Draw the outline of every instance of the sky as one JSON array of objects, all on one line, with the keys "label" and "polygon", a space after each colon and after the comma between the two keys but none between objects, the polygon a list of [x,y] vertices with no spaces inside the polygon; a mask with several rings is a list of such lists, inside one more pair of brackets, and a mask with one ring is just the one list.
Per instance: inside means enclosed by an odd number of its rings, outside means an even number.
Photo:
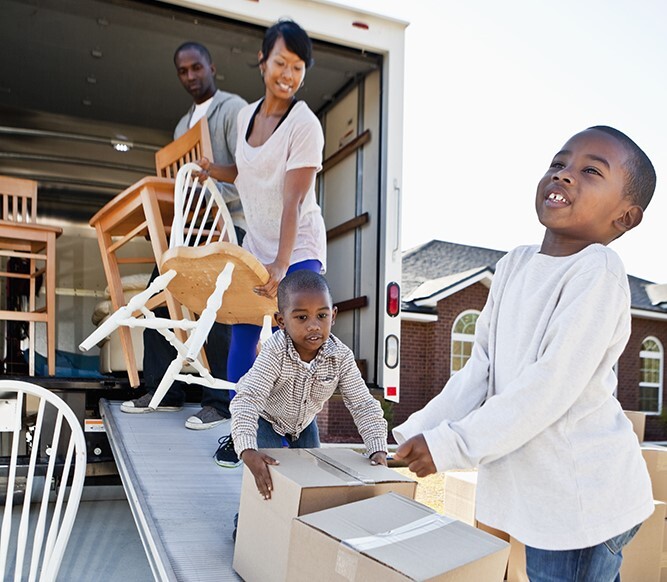
[{"label": "sky", "polygon": [[521,244],[540,244],[544,232],[533,210],[536,185],[548,167],[553,156],[572,135],[592,125],[611,125],[629,135],[651,158],[659,178],[656,193],[639,226],[610,245],[623,259],[629,274],[658,283],[667,283],[667,44],[667,1],[657,0],[337,0],[343,4],[410,21],[406,32],[403,173],[403,246],[405,250],[434,239],[507,251]]}]

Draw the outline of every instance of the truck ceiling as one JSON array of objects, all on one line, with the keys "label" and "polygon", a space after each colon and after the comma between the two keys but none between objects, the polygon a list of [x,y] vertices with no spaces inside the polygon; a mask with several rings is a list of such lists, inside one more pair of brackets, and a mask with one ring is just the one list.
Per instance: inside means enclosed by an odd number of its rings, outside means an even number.
[{"label": "truck ceiling", "polygon": [[[142,0],[0,0],[0,130],[0,174],[37,178],[40,183],[40,199],[47,201],[56,194],[62,199],[80,192],[101,198],[92,205],[96,206],[138,179],[154,172],[153,152],[170,141],[174,126],[192,102],[177,79],[172,60],[174,49],[187,39],[201,42],[209,48],[217,68],[218,88],[239,94],[250,102],[262,96],[263,89],[256,64],[264,28],[156,1]],[[307,73],[305,86],[299,94],[315,112],[323,110],[358,79],[381,66],[381,57],[371,53],[314,40],[315,67]],[[111,141],[124,138],[133,145],[126,156],[113,150]]]}]

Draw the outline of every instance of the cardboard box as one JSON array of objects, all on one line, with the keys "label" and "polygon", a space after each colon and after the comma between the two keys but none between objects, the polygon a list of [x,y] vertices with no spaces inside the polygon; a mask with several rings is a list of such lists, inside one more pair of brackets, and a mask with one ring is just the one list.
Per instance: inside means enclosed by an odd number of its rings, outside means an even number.
[{"label": "cardboard box", "polygon": [[477,477],[477,471],[446,471],[444,485],[444,515],[448,516],[488,532],[508,542],[510,538],[507,533],[479,522],[475,517]]},{"label": "cardboard box", "polygon": [[634,411],[624,411],[625,415],[631,422],[633,426],[633,429],[640,443],[644,442],[645,433],[646,415],[644,412]]},{"label": "cardboard box", "polygon": [[[660,501],[655,501],[655,509],[653,514],[644,522],[636,535],[623,550],[623,560],[620,574],[621,580],[631,582],[659,582],[661,578],[661,572],[666,504]],[[510,539],[511,549],[509,558],[507,582],[529,582],[526,572],[525,546],[513,538]]]},{"label": "cardboard box", "polygon": [[660,582],[667,582],[667,519],[664,521],[663,538],[662,558],[661,563],[661,571]]},{"label": "cardboard box", "polygon": [[667,447],[651,446],[643,445],[641,449],[651,480],[654,499],[667,502]]},{"label": "cardboard box", "polygon": [[295,582],[335,582],[348,581],[371,582],[426,581],[432,582],[469,581],[499,582],[503,580],[509,549],[506,542],[461,522],[439,514],[433,510],[410,499],[392,493],[300,517],[294,520],[286,581]]},{"label": "cardboard box", "polygon": [[643,524],[635,536],[623,550],[623,561],[620,573],[622,581],[660,582],[661,574],[664,530],[667,505],[663,502],[656,500],[654,512]]},{"label": "cardboard box", "polygon": [[367,458],[348,449],[329,448],[325,449],[267,449],[261,450],[281,463],[270,467],[273,486],[272,497],[267,501],[259,496],[252,473],[244,467],[237,535],[233,563],[234,570],[247,582],[285,582],[292,519],[298,516],[391,492],[399,493],[411,498],[415,495],[417,483],[393,470],[383,466],[372,466]]},{"label": "cardboard box", "polygon": [[506,580],[508,582],[530,582],[526,572],[526,568],[525,545],[514,538],[510,536],[510,550]]}]

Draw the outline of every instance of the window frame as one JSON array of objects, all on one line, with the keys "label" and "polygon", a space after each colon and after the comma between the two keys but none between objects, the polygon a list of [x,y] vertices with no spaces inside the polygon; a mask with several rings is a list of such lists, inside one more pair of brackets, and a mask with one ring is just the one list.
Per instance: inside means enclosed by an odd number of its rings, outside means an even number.
[{"label": "window frame", "polygon": [[[661,341],[656,336],[647,336],[642,341],[639,356],[640,360],[639,369],[639,381],[638,385],[640,390],[638,405],[638,409],[648,415],[661,415],[663,405],[664,367],[664,347]],[[643,410],[641,403],[641,394],[642,388],[653,388],[658,390],[658,402],[657,411],[651,410]],[[647,382],[642,380],[644,368],[642,364],[644,359],[658,360],[659,364],[658,369],[658,382]],[[645,344],[650,341],[654,342],[659,351],[651,351],[643,349]]]},{"label": "window frame", "polygon": [[[481,313],[481,311],[474,309],[467,309],[458,314],[452,325],[450,335],[450,365],[449,367],[450,377],[460,370],[466,364],[470,357],[457,354],[454,353],[455,342],[466,342],[471,344],[471,354],[472,352],[472,346],[474,343],[474,339],[477,321]],[[454,331],[461,319],[472,314],[476,315],[474,330],[472,334],[466,334]],[[455,357],[459,361],[465,357],[465,359],[459,369],[454,370]]]}]

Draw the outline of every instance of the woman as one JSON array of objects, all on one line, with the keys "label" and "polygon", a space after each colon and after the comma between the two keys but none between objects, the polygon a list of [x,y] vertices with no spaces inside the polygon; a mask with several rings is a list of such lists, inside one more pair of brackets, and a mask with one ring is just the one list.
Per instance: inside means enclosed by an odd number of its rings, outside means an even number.
[{"label": "woman", "polygon": [[[222,166],[203,159],[198,162],[206,174],[218,180],[235,183],[239,193],[248,228],[242,245],[265,264],[270,276],[269,281],[254,292],[269,297],[275,297],[279,283],[287,273],[300,269],[309,269],[319,273],[326,269],[326,234],[323,218],[315,196],[315,177],[321,167],[324,138],[319,120],[303,101],[298,101],[294,95],[303,84],[306,71],[313,63],[311,42],[304,30],[292,20],[281,20],[268,29],[258,56],[260,73],[264,81],[266,95],[259,101],[251,104],[239,111],[236,165]],[[239,323],[233,326],[227,369],[228,381],[236,382],[249,370],[254,361],[261,327]],[[233,445],[225,443],[228,455]]]}]

